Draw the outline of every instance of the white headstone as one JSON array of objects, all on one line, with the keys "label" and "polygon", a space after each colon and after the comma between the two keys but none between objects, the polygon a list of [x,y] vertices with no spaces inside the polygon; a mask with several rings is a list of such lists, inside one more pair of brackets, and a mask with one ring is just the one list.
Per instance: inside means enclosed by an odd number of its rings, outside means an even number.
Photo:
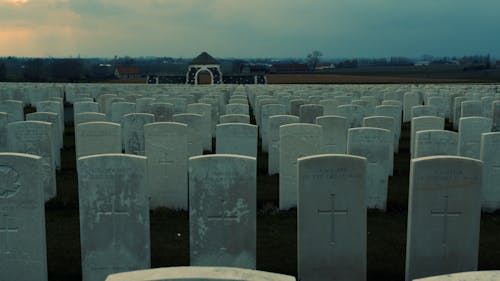
[{"label": "white headstone", "polygon": [[156,122],[167,122],[172,121],[173,109],[174,105],[170,103],[166,103],[156,102],[154,103],[150,103],[149,106],[149,110],[151,111],[147,112],[155,115],[155,118]]},{"label": "white headstone", "polygon": [[347,119],[339,116],[328,115],[326,116],[321,116],[316,118],[316,123],[322,126],[323,130],[321,141],[321,153],[330,154],[345,154],[347,149],[347,134],[348,126]]},{"label": "white headstone", "polygon": [[146,192],[146,157],[124,154],[103,154],[78,158],[78,178],[79,200],[81,252],[82,268],[82,281],[104,280],[111,273],[150,268],[150,260],[149,209]]},{"label": "white headstone", "polygon": [[231,267],[186,266],[184,267],[173,267],[159,268],[121,273],[109,275],[106,281],[149,281],[153,280],[172,281],[186,281],[203,280],[218,281],[228,281],[232,280],[249,281],[295,281],[295,277],[286,275],[255,270],[246,269]]},{"label": "white headstone", "polygon": [[56,174],[54,157],[55,157],[52,135],[52,123],[37,121],[21,121],[17,122],[9,123],[7,129],[7,136],[8,150],[11,152],[15,152],[36,155],[41,157],[41,175],[40,180],[44,189],[45,195],[45,199],[48,200],[55,197],[57,192],[56,187]]},{"label": "white headstone", "polygon": [[323,108],[321,105],[313,104],[304,104],[299,107],[299,112],[300,122],[303,123],[308,123],[315,124],[316,118],[322,116],[323,114]]},{"label": "white headstone", "polygon": [[76,154],[77,158],[84,156],[97,154],[118,153],[122,153],[122,146],[121,142],[122,138],[121,133],[121,125],[116,123],[106,122],[88,122],[77,125],[75,137]]},{"label": "white headstone", "polygon": [[202,137],[203,143],[203,150],[212,152],[212,131],[211,127],[213,122],[212,121],[212,107],[210,104],[200,103],[187,104],[187,112],[190,113],[198,114],[202,115],[202,125],[201,123],[203,133]]},{"label": "white headstone", "polygon": [[188,149],[188,155],[191,156],[203,155],[203,130],[202,132],[203,126],[203,116],[199,114],[185,113],[173,115],[173,122],[183,123],[188,125],[187,135]]},{"label": "white headstone", "polygon": [[367,255],[367,225],[366,202],[366,178],[367,162],[365,158],[347,155],[330,155],[307,156],[298,159],[298,208],[297,212],[298,234],[297,246],[298,250],[298,279],[304,281],[339,280],[366,281]]},{"label": "white headstone", "polygon": [[492,131],[495,132],[499,132],[500,130],[500,100],[493,102],[492,107],[492,120],[493,122],[492,127]]},{"label": "white headstone", "polygon": [[37,112],[31,113],[26,115],[26,121],[39,121],[51,123],[52,140],[55,164],[58,171],[61,167],[61,153],[60,148],[62,148],[62,143],[63,139],[62,137],[63,133],[59,131],[60,127],[58,125],[60,121],[56,113],[48,112]]},{"label": "white headstone", "polygon": [[60,121],[58,125],[59,126],[59,130],[60,132],[64,132],[64,109],[63,104],[62,102],[50,101],[41,101],[36,104],[36,108],[37,112],[50,112],[57,113]]},{"label": "white headstone", "polygon": [[357,127],[361,126],[363,118],[364,118],[362,107],[357,105],[342,105],[337,107],[337,115],[346,118],[348,121],[349,128]]},{"label": "white headstone", "polygon": [[257,157],[257,151],[258,137],[257,126],[248,124],[238,123],[217,124],[216,131],[216,154],[234,154],[252,157]]},{"label": "white headstone", "polygon": [[148,190],[151,208],[162,207],[166,207],[174,209],[187,209],[188,205],[188,187],[187,164],[188,156],[187,143],[188,125],[180,123],[170,122],[160,122],[144,125],[146,153],[148,170]]},{"label": "white headstone", "polygon": [[406,280],[410,281],[416,278],[466,271],[477,270],[481,208],[481,162],[473,159],[455,156],[430,156],[411,160],[410,177],[406,256]]},{"label": "white headstone", "polygon": [[7,100],[0,102],[0,112],[4,112],[8,114],[8,123],[20,121],[24,121],[24,113],[23,104],[21,101],[11,100]]},{"label": "white headstone", "polygon": [[500,209],[500,190],[499,186],[500,180],[500,132],[494,132],[492,133],[483,133],[481,139],[481,143],[480,160],[483,161],[483,174],[482,197],[482,210],[490,212]]},{"label": "white headstone", "polygon": [[229,104],[225,105],[225,113],[228,114],[238,114],[249,115],[249,108],[248,104],[240,104],[237,103],[233,104]]},{"label": "white headstone", "polygon": [[279,157],[279,208],[282,210],[288,210],[289,208],[296,207],[297,201],[297,159],[303,157],[321,153],[321,145],[322,127],[318,125],[299,123],[280,126],[279,131],[280,140]]},{"label": "white headstone", "polygon": [[461,109],[460,116],[461,118],[468,117],[481,117],[483,112],[482,107],[482,103],[479,101],[463,101],[461,104]]},{"label": "white headstone", "polygon": [[221,154],[193,157],[189,161],[189,187],[190,257],[191,265],[200,266],[228,266],[254,269],[256,265],[256,159],[251,157]]},{"label": "white headstone", "polygon": [[394,161],[394,152],[398,150],[399,146],[397,143],[400,143],[395,129],[395,122],[394,118],[386,116],[372,116],[370,117],[365,117],[363,120],[363,127],[373,127],[378,128],[385,129],[390,131],[393,138],[393,149],[390,153],[389,158],[390,163],[389,170],[389,175],[391,176],[393,175]]},{"label": "white headstone", "polygon": [[337,100],[333,99],[324,99],[326,100],[321,100],[319,101],[319,105],[323,106],[323,115],[336,115],[337,111],[337,108],[340,104]]},{"label": "white headstone", "polygon": [[280,142],[280,137],[279,130],[280,126],[293,123],[299,123],[299,117],[291,115],[276,115],[269,118],[269,141],[268,164],[268,174],[271,175],[275,174],[279,172]]},{"label": "white headstone", "polygon": [[409,92],[404,95],[403,108],[403,122],[407,122],[411,121],[411,107],[421,105],[420,101],[420,97],[418,93],[414,92]]},{"label": "white headstone", "polygon": [[458,135],[456,132],[443,130],[422,130],[417,132],[416,131],[414,158],[425,157],[430,156],[445,155],[454,156],[458,155]]},{"label": "white headstone", "polygon": [[105,114],[101,113],[93,112],[84,112],[75,115],[74,120],[75,128],[76,126],[82,123],[93,122],[106,122],[106,118]]},{"label": "white headstone", "polygon": [[131,113],[135,113],[136,111],[135,107],[136,105],[135,103],[127,102],[113,102],[111,106],[111,122],[118,123],[120,123],[123,115]]},{"label": "white headstone", "polygon": [[413,106],[411,110],[411,117],[413,118],[425,116],[433,116],[438,117],[437,110],[435,107],[428,105],[420,105],[418,106]]},{"label": "white headstone", "polygon": [[122,142],[125,153],[129,154],[140,155],[145,156],[144,125],[155,122],[154,115],[145,113],[131,113],[129,114],[125,114],[121,119]]},{"label": "white headstone", "polygon": [[73,104],[74,116],[75,120],[77,115],[78,114],[86,112],[99,112],[99,104],[95,102],[78,102]]},{"label": "white headstone", "polygon": [[368,163],[367,170],[367,188],[366,192],[367,198],[366,202],[368,208],[374,208],[384,210],[386,209],[388,186],[388,177],[390,165],[389,156],[393,148],[392,140],[393,138],[389,130],[370,127],[361,127],[348,129],[347,153],[353,155],[365,157]]},{"label": "white headstone", "polygon": [[478,159],[480,158],[480,148],[481,134],[491,132],[492,125],[492,121],[490,118],[482,117],[462,117],[459,121],[458,146],[458,155],[462,156],[467,157]]},{"label": "white headstone", "polygon": [[444,128],[444,119],[439,117],[431,116],[420,116],[422,117],[418,117],[412,118],[411,123],[410,147],[410,154],[413,159],[414,152],[414,148],[415,138],[416,132],[423,130],[443,130]]},{"label": "white headstone", "polygon": [[0,153],[0,176],[1,180],[0,187],[0,280],[39,281],[48,281],[47,268],[47,261],[44,198],[44,189],[42,185],[41,157],[29,154],[11,153]]},{"label": "white headstone", "polygon": [[281,104],[267,104],[262,106],[261,111],[261,123],[260,130],[262,142],[261,146],[263,152],[268,152],[269,150],[269,119],[271,116],[278,115],[285,115],[287,110],[286,111],[286,106],[285,106]]},{"label": "white headstone", "polygon": [[7,151],[7,130],[8,118],[8,114],[4,112],[0,112],[0,152],[4,152]]},{"label": "white headstone", "polygon": [[250,117],[249,115],[237,114],[229,114],[225,115],[222,115],[218,118],[220,118],[220,124],[229,123],[244,123],[249,124],[250,122]]}]

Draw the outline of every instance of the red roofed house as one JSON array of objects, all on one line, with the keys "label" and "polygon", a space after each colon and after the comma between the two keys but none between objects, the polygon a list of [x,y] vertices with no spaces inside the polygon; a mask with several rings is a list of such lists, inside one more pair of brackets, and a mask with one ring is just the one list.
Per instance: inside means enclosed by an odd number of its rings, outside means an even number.
[{"label": "red roofed house", "polygon": [[141,76],[141,72],[138,68],[134,67],[122,66],[118,66],[115,70],[115,76],[118,78],[140,78]]}]

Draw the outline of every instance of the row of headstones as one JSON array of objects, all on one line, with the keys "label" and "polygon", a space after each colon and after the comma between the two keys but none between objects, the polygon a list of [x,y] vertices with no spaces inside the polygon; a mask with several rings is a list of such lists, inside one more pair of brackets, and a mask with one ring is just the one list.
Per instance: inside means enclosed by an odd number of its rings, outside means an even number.
[{"label": "row of headstones", "polygon": [[[297,229],[298,276],[300,280],[366,280],[367,242],[367,218],[366,205],[368,160],[361,156],[324,154],[298,158]],[[456,156],[432,156],[412,160],[410,171],[410,187],[406,257],[406,280],[439,274],[477,270],[481,205],[482,161]],[[125,154],[105,154],[82,157],[78,160],[79,201],[82,272],[84,281],[104,280],[108,274],[150,268],[149,204],[146,188],[148,177],[145,157]],[[254,269],[256,265],[256,158],[233,155],[192,156],[189,161],[189,192],[190,264],[201,266],[228,266]],[[0,192],[0,250],[0,280],[7,280],[23,271],[24,280],[47,280],[47,270],[43,188],[39,179],[42,165],[40,157],[26,154],[0,153],[0,174],[5,181]]]}]

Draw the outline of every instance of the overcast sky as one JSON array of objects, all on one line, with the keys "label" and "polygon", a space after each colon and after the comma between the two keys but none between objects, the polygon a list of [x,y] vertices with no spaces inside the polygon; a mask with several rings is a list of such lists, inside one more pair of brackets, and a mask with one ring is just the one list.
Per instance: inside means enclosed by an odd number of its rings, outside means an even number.
[{"label": "overcast sky", "polygon": [[304,57],[313,50],[320,50],[326,58],[406,56],[417,57],[423,54],[457,56],[489,53],[500,59],[500,0],[244,0],[0,0],[0,56],[77,57],[148,56],[193,57],[204,50],[216,57]]}]

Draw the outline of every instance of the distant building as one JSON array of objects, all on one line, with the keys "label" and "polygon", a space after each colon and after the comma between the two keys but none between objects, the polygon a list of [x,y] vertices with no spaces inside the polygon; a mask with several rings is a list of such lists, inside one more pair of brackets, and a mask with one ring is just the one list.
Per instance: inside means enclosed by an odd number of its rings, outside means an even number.
[{"label": "distant building", "polygon": [[118,66],[115,70],[115,75],[116,77],[121,79],[126,78],[140,78],[141,76],[141,72],[138,68],[134,67]]},{"label": "distant building", "polygon": [[332,63],[318,63],[315,67],[315,71],[330,71],[335,69],[335,65]]},{"label": "distant building", "polygon": [[238,73],[231,73],[223,74],[221,68],[221,64],[214,58],[206,52],[203,52],[193,59],[189,65],[186,74],[176,74],[154,73],[149,74],[146,80],[148,84],[191,84],[195,85],[200,84],[264,84],[268,82],[264,72]]}]

